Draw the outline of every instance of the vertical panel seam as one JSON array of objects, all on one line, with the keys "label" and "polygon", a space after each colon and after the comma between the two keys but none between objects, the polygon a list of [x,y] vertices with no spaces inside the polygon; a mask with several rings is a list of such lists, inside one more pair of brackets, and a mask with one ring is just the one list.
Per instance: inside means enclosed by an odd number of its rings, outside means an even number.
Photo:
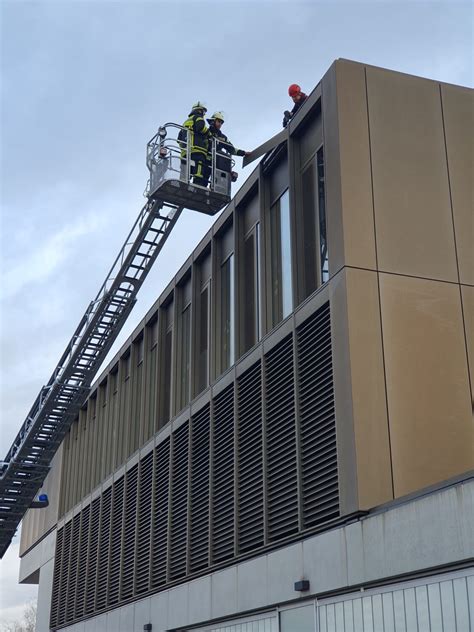
[{"label": "vertical panel seam", "polygon": [[453,227],[453,238],[455,254],[461,305],[461,313],[463,325],[464,341],[467,369],[471,395],[471,401],[474,402],[474,392],[471,373],[470,371],[468,350],[467,345],[467,332],[463,300],[459,264],[459,260],[457,246],[456,233],[452,195],[452,191],[450,174],[445,121],[441,84],[438,84],[439,90],[444,144],[446,160],[446,166],[448,185],[452,223]]},{"label": "vertical panel seam", "polygon": [[380,276],[379,268],[375,211],[375,201],[373,175],[372,146],[370,128],[370,120],[369,103],[367,79],[367,68],[364,67],[365,88],[366,96],[367,120],[368,134],[370,173],[371,187],[372,205],[374,228],[374,237],[377,283],[379,312],[383,370],[384,374],[385,403],[386,409],[390,463],[392,495],[395,499],[395,487],[392,444],[391,432],[390,415],[388,401],[387,376],[385,355],[382,312],[381,301]]}]

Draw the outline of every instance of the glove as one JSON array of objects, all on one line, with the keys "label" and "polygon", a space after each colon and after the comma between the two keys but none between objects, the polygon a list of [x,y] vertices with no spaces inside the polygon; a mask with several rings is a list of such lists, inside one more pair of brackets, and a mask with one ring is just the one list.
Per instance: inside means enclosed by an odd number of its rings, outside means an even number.
[{"label": "glove", "polygon": [[284,111],[283,127],[285,128],[288,124],[291,118],[291,112],[287,111]]}]

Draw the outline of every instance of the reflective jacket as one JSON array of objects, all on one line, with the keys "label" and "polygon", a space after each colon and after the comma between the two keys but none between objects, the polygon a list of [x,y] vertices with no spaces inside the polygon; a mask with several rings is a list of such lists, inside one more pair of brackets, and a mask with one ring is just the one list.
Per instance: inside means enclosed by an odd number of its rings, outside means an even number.
[{"label": "reflective jacket", "polygon": [[[245,151],[240,149],[236,149],[234,145],[230,142],[228,138],[222,131],[217,129],[214,125],[211,125],[209,130],[211,135],[216,139],[216,167],[219,169],[231,172],[231,155],[245,156]],[[209,145],[209,152],[213,151],[211,142]],[[209,154],[209,159],[211,159],[211,154]]]},{"label": "reflective jacket", "polygon": [[[207,156],[209,148],[209,130],[201,113],[191,112],[187,120],[182,125],[190,131],[188,135],[191,147],[191,154],[196,152],[206,154]],[[185,156],[186,152],[186,134],[182,129],[178,135],[178,139],[182,148],[182,155]]]}]

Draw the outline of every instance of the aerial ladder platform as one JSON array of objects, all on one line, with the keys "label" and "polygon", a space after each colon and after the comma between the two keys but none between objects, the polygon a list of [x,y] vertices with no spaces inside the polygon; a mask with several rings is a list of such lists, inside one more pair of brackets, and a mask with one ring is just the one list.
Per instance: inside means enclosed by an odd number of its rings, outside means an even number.
[{"label": "aerial ladder platform", "polygon": [[232,158],[225,156],[230,168],[224,171],[215,167],[218,153],[214,139],[210,142],[210,184],[207,188],[194,183],[192,174],[191,139],[189,130],[173,123],[164,124],[148,143],[146,160],[150,175],[144,195],[147,199],[97,295],[87,308],[47,384],[43,386],[0,467],[0,559],[7,550],[19,524],[28,509],[43,504],[34,500],[46,477],[53,457],[89,395],[92,382],[134,306],[140,288],[184,209],[192,210],[212,215],[220,211],[230,200]]}]

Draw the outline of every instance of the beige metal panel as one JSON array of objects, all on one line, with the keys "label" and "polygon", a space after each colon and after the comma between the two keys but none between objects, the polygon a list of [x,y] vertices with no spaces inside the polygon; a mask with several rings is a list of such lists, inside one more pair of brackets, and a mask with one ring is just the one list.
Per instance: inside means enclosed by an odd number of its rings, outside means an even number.
[{"label": "beige metal panel", "polygon": [[352,399],[350,372],[349,337],[347,298],[347,287],[345,271],[341,271],[328,282],[329,287],[333,364],[335,408],[340,503],[340,509],[341,515],[352,513],[358,509],[358,489],[354,426],[352,410],[353,406]]},{"label": "beige metal panel", "polygon": [[382,346],[382,338],[380,318],[380,304],[377,272],[348,268],[346,274],[350,366],[352,385],[352,406],[357,464],[359,503],[359,509],[367,509],[392,499],[393,495],[389,433]]},{"label": "beige metal panel", "polygon": [[453,282],[458,280],[444,138],[439,84],[431,81],[367,66],[367,82],[377,249],[379,270]]},{"label": "beige metal panel", "polygon": [[335,62],[324,78],[322,85],[325,167],[330,274],[333,274],[344,265],[376,269],[374,222],[368,122],[365,70],[364,65],[342,60]]},{"label": "beige metal panel", "polygon": [[365,69],[363,65],[347,61],[336,61],[338,123],[339,129],[339,152],[341,179],[341,194],[344,241],[344,259],[346,265],[371,269],[376,269],[375,239],[372,188]]},{"label": "beige metal panel", "polygon": [[61,444],[51,463],[51,469],[41,488],[40,493],[47,493],[49,500],[49,507],[42,509],[34,509],[28,511],[22,521],[22,525],[19,554],[21,556],[51,529],[56,525],[59,513],[59,501],[61,478],[63,451],[63,444]]},{"label": "beige metal panel", "polygon": [[330,281],[332,327],[333,331],[333,356],[335,380],[336,416],[340,470],[342,507],[345,513],[360,509],[367,509],[391,500],[393,496],[390,450],[381,335],[379,295],[376,272],[347,268]]},{"label": "beige metal panel", "polygon": [[450,183],[455,232],[460,278],[461,283],[474,285],[474,176],[474,91],[469,89],[451,85],[441,84],[441,90]]},{"label": "beige metal panel", "polygon": [[474,432],[459,285],[394,275],[380,274],[382,322],[395,495],[397,497],[468,471],[474,467]]},{"label": "beige metal panel", "polygon": [[466,340],[466,344],[471,386],[471,396],[473,403],[473,411],[474,409],[474,287],[470,286],[461,286],[464,321]]}]

